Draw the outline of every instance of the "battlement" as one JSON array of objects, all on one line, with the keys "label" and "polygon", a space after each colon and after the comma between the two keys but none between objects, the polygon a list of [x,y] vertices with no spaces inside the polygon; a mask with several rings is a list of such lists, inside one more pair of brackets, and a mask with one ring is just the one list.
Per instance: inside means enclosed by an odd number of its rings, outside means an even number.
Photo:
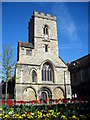
[{"label": "battlement", "polygon": [[56,21],[56,15],[52,15],[52,17],[50,14],[46,14],[42,12],[39,13],[38,11],[34,11],[33,14],[35,17],[39,17],[47,19],[54,20]]}]

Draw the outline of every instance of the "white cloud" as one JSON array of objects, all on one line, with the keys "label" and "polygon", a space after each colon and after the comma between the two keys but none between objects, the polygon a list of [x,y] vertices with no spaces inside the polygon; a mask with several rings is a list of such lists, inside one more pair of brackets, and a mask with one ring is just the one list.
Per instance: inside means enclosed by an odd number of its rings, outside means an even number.
[{"label": "white cloud", "polygon": [[73,19],[72,18],[72,17],[66,5],[64,4],[66,3],[58,3],[61,5],[57,5],[57,2],[53,7],[53,12],[54,10],[58,12],[56,12],[57,18],[59,21],[58,20],[58,25],[60,29],[61,35],[62,35],[67,38],[68,36],[68,39],[72,42],[73,41],[77,41],[77,39],[79,39],[77,32],[77,30]]},{"label": "white cloud", "polygon": [[61,47],[59,48],[64,49],[68,49],[81,48],[82,46],[81,42],[80,41],[76,26],[74,20],[73,20],[69,10],[68,9],[68,8],[65,3],[54,3],[54,5],[52,9],[52,11],[56,13],[57,18],[58,22],[57,20],[58,28],[59,31],[58,31],[61,37],[65,38],[64,42],[66,43],[62,45],[61,45],[59,41],[59,43]]}]

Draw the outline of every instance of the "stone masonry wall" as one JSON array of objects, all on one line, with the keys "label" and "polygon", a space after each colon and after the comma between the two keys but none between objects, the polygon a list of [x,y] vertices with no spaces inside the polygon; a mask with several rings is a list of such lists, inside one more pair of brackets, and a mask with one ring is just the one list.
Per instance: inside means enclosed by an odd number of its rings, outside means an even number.
[{"label": "stone masonry wall", "polygon": [[[52,98],[55,99],[63,98],[65,94],[65,85],[66,87],[66,94],[67,98],[70,98],[71,96],[71,92],[70,77],[70,73],[68,72],[68,68],[67,66],[58,55],[58,46],[57,31],[57,27],[56,16],[52,16],[49,14],[45,15],[44,13],[39,13],[35,11],[33,15],[34,15],[34,49],[32,49],[32,54],[30,55],[26,55],[26,50],[31,48],[23,47],[19,46],[19,61],[17,62],[16,69],[16,81],[15,85],[16,93],[16,100],[20,100],[18,99],[24,100],[28,100],[32,98],[33,99],[40,99],[40,95],[39,91],[42,87],[46,87],[50,90],[52,94]],[[42,70],[43,64],[46,62],[52,64],[54,73],[54,83],[51,81],[42,81]],[[46,23],[47,24],[49,28],[49,40],[45,40],[43,36],[43,27]],[[37,80],[36,82],[32,82],[32,72],[34,69],[37,74]],[[45,45],[48,45],[48,52],[45,52]]]}]

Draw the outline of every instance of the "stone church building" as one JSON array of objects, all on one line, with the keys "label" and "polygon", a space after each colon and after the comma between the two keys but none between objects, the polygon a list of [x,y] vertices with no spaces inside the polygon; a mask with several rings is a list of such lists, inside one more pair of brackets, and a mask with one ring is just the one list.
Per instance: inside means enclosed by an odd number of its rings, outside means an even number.
[{"label": "stone church building", "polygon": [[64,62],[58,55],[58,47],[57,28],[57,22],[56,17],[55,15],[51,16],[50,14],[45,15],[43,12],[39,13],[36,11],[35,10],[29,22],[28,27],[28,33],[29,31],[28,38],[28,42],[23,42],[19,41],[18,43],[17,52],[17,58],[16,71],[15,90],[15,99],[18,100],[27,100],[25,101],[31,100],[50,99],[70,98],[71,98],[71,93],[70,74],[67,66]]}]

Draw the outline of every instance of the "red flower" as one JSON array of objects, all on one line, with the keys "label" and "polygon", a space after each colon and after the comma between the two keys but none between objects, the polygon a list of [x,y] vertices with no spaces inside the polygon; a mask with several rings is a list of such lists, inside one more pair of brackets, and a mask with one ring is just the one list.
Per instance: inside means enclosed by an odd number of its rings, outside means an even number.
[{"label": "red flower", "polygon": [[22,101],[20,100],[18,100],[17,103],[22,103]]},{"label": "red flower", "polygon": [[71,102],[74,100],[70,99],[70,103]]},{"label": "red flower", "polygon": [[33,100],[30,102],[33,103]]},{"label": "red flower", "polygon": [[30,99],[29,103],[32,103]]},{"label": "red flower", "polygon": [[9,101],[12,103],[10,104],[13,104],[13,100]]},{"label": "red flower", "polygon": [[60,101],[57,99],[56,98],[55,103],[58,103]]},{"label": "red flower", "polygon": [[68,103],[68,99],[63,99],[63,103]]},{"label": "red flower", "polygon": [[49,104],[49,108],[51,108],[51,104]]},{"label": "red flower", "polygon": [[11,105],[11,104],[9,100],[8,99],[7,103],[10,107]]},{"label": "red flower", "polygon": [[76,98],[74,101],[74,104],[76,104]]},{"label": "red flower", "polygon": [[45,98],[44,103],[47,103],[47,99],[46,100]]},{"label": "red flower", "polygon": [[65,99],[61,100],[64,102],[62,103],[65,103]]},{"label": "red flower", "polygon": [[13,103],[16,105],[16,102]]},{"label": "red flower", "polygon": [[4,105],[5,104],[2,100],[2,105]]},{"label": "red flower", "polygon": [[37,103],[37,100],[33,100],[32,103]]},{"label": "red flower", "polygon": [[26,105],[26,101],[23,101],[23,104]]},{"label": "red flower", "polygon": [[65,102],[68,103],[68,99],[66,99]]}]

